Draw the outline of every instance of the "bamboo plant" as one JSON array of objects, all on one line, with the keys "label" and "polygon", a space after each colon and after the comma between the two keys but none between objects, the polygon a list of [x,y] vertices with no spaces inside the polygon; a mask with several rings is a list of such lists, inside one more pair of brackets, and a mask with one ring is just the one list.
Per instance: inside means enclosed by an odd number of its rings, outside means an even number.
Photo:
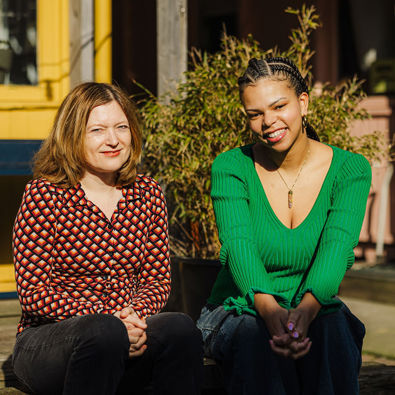
[{"label": "bamboo plant", "polygon": [[[303,7],[299,9],[288,8],[286,12],[298,18],[298,28],[291,31],[289,49],[283,52],[275,48],[264,50],[251,36],[243,40],[224,34],[219,52],[211,54],[194,49],[190,55],[191,61],[189,69],[185,74],[183,82],[179,83],[176,92],[169,93],[159,99],[151,94],[140,101],[145,143],[144,152],[143,170],[154,177],[164,186],[169,206],[171,247],[174,254],[192,257],[212,258],[218,256],[219,246],[214,214],[212,209],[210,195],[210,171],[213,160],[220,153],[253,141],[239,97],[237,79],[244,71],[250,58],[263,58],[267,56],[283,56],[292,58],[312,87],[311,59],[314,55],[310,43],[311,33],[321,25],[315,7]],[[381,135],[375,132],[359,137],[349,135],[350,123],[368,118],[367,112],[358,105],[365,96],[361,88],[361,82],[355,77],[334,86],[329,83],[310,91],[309,121],[315,128],[322,141],[355,152],[360,152],[373,161],[383,151]]]}]

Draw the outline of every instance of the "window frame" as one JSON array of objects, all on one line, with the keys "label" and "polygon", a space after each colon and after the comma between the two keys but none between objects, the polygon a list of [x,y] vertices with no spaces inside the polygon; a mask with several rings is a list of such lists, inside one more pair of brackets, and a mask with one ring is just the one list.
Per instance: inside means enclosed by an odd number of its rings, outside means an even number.
[{"label": "window frame", "polygon": [[70,84],[69,79],[70,61],[69,50],[69,0],[37,0],[37,61],[38,85],[0,85],[0,110],[10,110],[36,108],[55,108],[59,103],[69,89]]}]

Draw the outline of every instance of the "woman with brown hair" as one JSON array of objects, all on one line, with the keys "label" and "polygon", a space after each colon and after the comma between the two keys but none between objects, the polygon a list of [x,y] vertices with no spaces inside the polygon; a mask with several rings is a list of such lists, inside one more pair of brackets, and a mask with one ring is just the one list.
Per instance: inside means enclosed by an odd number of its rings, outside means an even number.
[{"label": "woman with brown hair", "polygon": [[94,82],[80,85],[70,92],[60,107],[50,134],[35,157],[34,180],[27,185],[15,223],[13,243],[17,290],[22,310],[13,357],[14,372],[36,394],[139,394],[150,380],[155,394],[198,394],[202,367],[201,336],[190,318],[180,313],[159,313],[166,303],[170,290],[170,275],[166,203],[160,186],[150,177],[135,174],[141,151],[141,136],[135,108],[127,96],[118,87]]}]

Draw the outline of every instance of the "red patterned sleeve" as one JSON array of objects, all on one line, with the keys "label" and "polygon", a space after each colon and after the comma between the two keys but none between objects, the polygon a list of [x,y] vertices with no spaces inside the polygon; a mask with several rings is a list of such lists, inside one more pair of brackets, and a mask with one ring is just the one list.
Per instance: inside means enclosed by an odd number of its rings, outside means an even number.
[{"label": "red patterned sleeve", "polygon": [[165,305],[169,295],[171,286],[170,271],[170,264],[168,238],[168,230],[167,209],[164,195],[160,187],[156,182],[152,180],[153,184],[151,200],[154,214],[153,220],[146,246],[145,260],[138,275],[139,285],[137,292],[134,296],[132,306],[140,317],[146,317],[158,313]]},{"label": "red patterned sleeve", "polygon": [[99,312],[100,306],[87,302],[82,302],[55,292],[51,285],[51,272],[54,259],[53,254],[53,247],[56,230],[55,206],[51,194],[48,189],[48,183],[38,180],[34,180],[26,186],[22,202],[15,221],[13,237],[13,250],[17,290],[23,313],[32,318],[53,321],[62,320],[77,315],[93,314]]}]

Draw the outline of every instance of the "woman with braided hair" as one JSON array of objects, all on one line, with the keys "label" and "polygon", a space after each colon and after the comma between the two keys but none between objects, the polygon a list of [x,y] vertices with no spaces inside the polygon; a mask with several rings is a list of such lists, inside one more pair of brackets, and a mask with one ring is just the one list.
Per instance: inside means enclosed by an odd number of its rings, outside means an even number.
[{"label": "woman with braided hair", "polygon": [[364,216],[371,179],[371,171],[368,161],[362,156],[319,142],[319,138],[307,121],[309,98],[307,85],[296,66],[286,58],[268,58],[263,60],[251,59],[245,72],[239,79],[240,98],[258,142],[222,153],[215,160],[212,167],[212,197],[221,246],[220,258],[222,267],[211,294],[197,324],[203,335],[206,355],[216,359],[223,370],[226,388],[229,394],[345,394],[350,395],[359,393],[358,382],[364,326],[335,295],[346,271],[354,262],[353,249],[357,243]]}]

